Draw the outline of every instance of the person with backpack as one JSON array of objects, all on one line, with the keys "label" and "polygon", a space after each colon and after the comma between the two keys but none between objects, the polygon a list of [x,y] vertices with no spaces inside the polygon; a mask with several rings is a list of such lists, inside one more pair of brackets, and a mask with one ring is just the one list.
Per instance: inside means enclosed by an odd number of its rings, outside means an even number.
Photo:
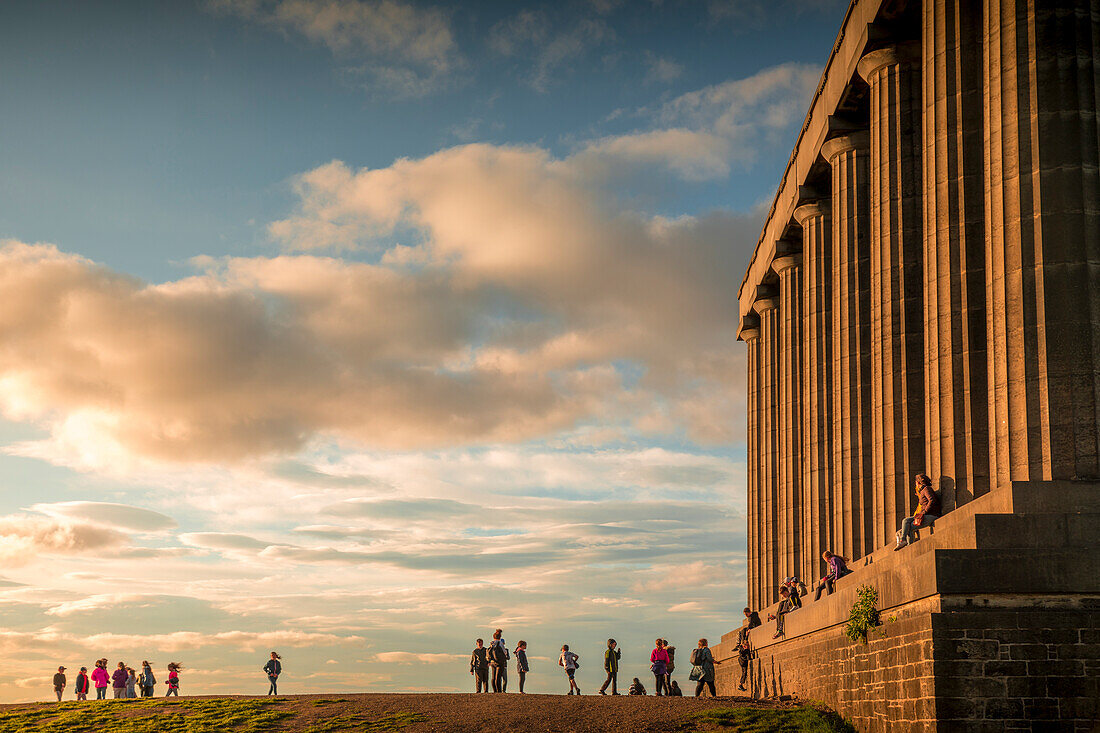
[{"label": "person with backpack", "polygon": [[64,690],[66,683],[66,676],[64,673],[66,669],[64,666],[59,666],[57,671],[53,677],[53,684],[58,703],[62,701]]},{"label": "person with backpack", "polygon": [[562,646],[562,651],[559,660],[559,665],[564,668],[569,680],[570,688],[567,694],[571,695],[576,694],[580,696],[581,692],[578,685],[575,680],[575,673],[577,668],[579,668],[579,656],[570,652],[568,644]]},{"label": "person with backpack", "polygon": [[488,650],[484,646],[483,639],[477,638],[474,650],[472,651],[470,669],[471,675],[475,677],[475,693],[489,692],[489,669]]},{"label": "person with backpack", "polygon": [[507,666],[510,656],[507,645],[502,636],[502,630],[498,629],[494,631],[493,640],[490,645],[488,656],[492,679],[492,688],[495,693],[506,693],[507,679]]},{"label": "person with backpack", "polygon": [[90,682],[86,667],[82,666],[77,676],[75,690],[77,701],[86,701],[88,692],[90,688]]},{"label": "person with backpack", "polygon": [[662,691],[666,689],[665,685],[666,681],[668,659],[668,655],[663,646],[662,639],[658,638],[655,642],[655,648],[651,653],[651,671],[655,677],[655,696],[662,696]]},{"label": "person with backpack", "polygon": [[617,648],[617,643],[615,639],[607,639],[607,647],[604,657],[604,666],[607,673],[607,677],[603,685],[599,690],[599,694],[606,695],[606,690],[609,684],[611,687],[611,695],[620,695],[617,691],[617,676],[619,665],[621,658],[621,650]]},{"label": "person with backpack", "polygon": [[281,673],[281,657],[276,651],[271,651],[269,659],[263,668],[263,670],[267,675],[270,685],[267,695],[278,695],[277,690],[277,684],[278,678]]},{"label": "person with backpack", "polygon": [[145,659],[142,663],[142,672],[140,682],[142,690],[142,697],[153,697],[154,695],[156,680],[153,672],[151,663]]},{"label": "person with backpack", "polygon": [[525,678],[529,670],[529,666],[526,654],[527,645],[526,641],[521,640],[514,651],[514,655],[517,661],[517,669],[519,680],[519,690],[520,694],[525,694],[524,689]]},{"label": "person with backpack", "polygon": [[701,696],[705,685],[709,688],[712,697],[716,697],[714,660],[711,652],[707,644],[707,639],[703,638],[699,640],[697,649],[693,650],[690,659],[693,666],[689,679],[697,682],[695,697]]}]

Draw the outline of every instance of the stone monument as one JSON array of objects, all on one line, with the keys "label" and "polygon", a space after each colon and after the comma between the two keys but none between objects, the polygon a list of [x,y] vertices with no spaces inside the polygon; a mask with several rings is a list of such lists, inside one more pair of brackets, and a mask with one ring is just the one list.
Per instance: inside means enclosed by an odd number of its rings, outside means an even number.
[{"label": "stone monument", "polygon": [[[849,557],[854,572],[837,583],[835,592],[786,616],[786,635],[774,640],[774,622],[752,630],[751,695],[791,694],[827,702],[864,730],[1091,730],[1100,712],[1100,55],[1100,0],[852,0],[740,289],[741,338],[748,346],[748,603],[763,616],[774,609],[782,579],[794,575],[810,583],[824,575],[823,550]],[[930,475],[947,512],[914,543],[895,553],[893,534],[917,505],[912,483],[917,472]],[[882,622],[864,642],[848,640],[843,631],[860,585],[877,589]],[[720,694],[738,694],[736,629],[715,646]]]}]

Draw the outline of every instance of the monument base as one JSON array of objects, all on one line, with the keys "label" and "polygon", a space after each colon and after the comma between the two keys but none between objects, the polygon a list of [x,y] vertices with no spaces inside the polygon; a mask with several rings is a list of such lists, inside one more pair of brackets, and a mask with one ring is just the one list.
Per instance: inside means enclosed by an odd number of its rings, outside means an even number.
[{"label": "monument base", "polygon": [[[943,517],[913,545],[898,552],[886,547],[852,564],[854,572],[837,583],[836,592],[786,615],[786,635],[775,641],[775,622],[767,622],[749,634],[754,653],[747,687],[755,698],[787,694],[823,702],[840,712],[862,731],[915,731],[1094,730],[1100,711],[1100,484],[1071,482],[1018,482],[979,498]],[[861,585],[877,588],[882,625],[870,631],[867,643],[847,639],[844,627]],[[714,647],[719,695],[740,694],[735,629]],[[761,610],[762,619],[776,608]]]}]

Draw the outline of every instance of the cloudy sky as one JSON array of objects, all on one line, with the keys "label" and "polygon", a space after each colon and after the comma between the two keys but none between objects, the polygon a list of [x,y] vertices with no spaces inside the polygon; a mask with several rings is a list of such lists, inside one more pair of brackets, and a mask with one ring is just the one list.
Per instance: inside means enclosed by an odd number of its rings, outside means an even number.
[{"label": "cloudy sky", "polygon": [[466,690],[471,641],[502,625],[508,642],[529,641],[532,691],[564,691],[556,651],[566,642],[582,657],[581,689],[598,687],[602,640],[615,635],[625,648],[624,677],[647,673],[650,641],[661,634],[683,649],[733,628],[744,600],[743,350],[735,341],[737,286],[843,14],[841,0],[559,0],[543,3],[386,0],[183,0],[163,3],[30,0],[0,7],[0,701],[46,699],[55,665],[80,666],[96,658],[185,662],[184,693],[264,692],[261,665],[271,648],[285,655],[285,692]]}]

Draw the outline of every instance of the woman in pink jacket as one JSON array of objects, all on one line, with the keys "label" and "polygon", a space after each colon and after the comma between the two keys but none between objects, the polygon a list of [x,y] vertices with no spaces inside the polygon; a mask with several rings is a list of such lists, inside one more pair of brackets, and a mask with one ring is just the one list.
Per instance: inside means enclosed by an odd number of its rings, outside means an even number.
[{"label": "woman in pink jacket", "polygon": [[96,700],[106,699],[106,691],[110,681],[110,676],[106,669],[107,661],[105,658],[96,661],[91,677],[93,683],[96,689]]},{"label": "woman in pink jacket", "polygon": [[666,683],[667,679],[667,667],[669,660],[668,652],[665,650],[662,639],[657,639],[655,643],[655,648],[651,653],[651,670],[655,677],[656,690],[655,694],[661,697],[663,689],[667,694],[668,690]]}]

